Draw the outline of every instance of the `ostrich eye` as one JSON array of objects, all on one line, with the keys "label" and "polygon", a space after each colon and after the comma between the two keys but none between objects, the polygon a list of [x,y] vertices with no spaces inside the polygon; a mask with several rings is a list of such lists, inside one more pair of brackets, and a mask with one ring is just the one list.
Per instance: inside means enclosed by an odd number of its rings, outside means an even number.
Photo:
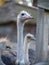
[{"label": "ostrich eye", "polygon": [[5,47],[10,49],[12,49],[8,46]]},{"label": "ostrich eye", "polygon": [[29,39],[32,37],[28,36],[28,40]]},{"label": "ostrich eye", "polygon": [[24,13],[20,14],[23,16],[24,16]]}]

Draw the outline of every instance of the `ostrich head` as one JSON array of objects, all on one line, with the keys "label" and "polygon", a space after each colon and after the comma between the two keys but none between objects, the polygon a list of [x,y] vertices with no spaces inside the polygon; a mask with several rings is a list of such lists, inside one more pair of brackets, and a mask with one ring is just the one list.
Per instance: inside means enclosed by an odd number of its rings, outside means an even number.
[{"label": "ostrich head", "polygon": [[35,40],[35,38],[33,34],[28,33],[25,37],[25,38],[27,41],[27,43],[33,40]]},{"label": "ostrich head", "polygon": [[26,20],[34,18],[29,14],[29,13],[25,11],[21,11],[18,15],[17,18],[19,21],[24,22]]}]

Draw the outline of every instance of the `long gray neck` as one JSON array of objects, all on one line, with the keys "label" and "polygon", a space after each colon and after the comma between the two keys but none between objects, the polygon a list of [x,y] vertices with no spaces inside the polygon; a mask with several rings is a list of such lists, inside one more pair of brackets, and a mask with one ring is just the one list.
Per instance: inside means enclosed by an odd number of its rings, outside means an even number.
[{"label": "long gray neck", "polygon": [[24,40],[24,59],[26,64],[29,64],[29,56],[28,52],[29,44],[27,41],[27,37],[25,37]]},{"label": "long gray neck", "polygon": [[23,23],[21,21],[17,21],[17,41],[18,45],[17,48],[18,46],[17,51],[17,60],[20,64],[24,59],[24,52],[23,45],[24,47],[23,40]]}]

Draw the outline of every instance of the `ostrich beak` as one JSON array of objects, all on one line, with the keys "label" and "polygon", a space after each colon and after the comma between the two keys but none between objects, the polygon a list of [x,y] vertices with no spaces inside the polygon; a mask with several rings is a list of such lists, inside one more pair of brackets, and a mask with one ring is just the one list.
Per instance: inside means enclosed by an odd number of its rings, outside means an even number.
[{"label": "ostrich beak", "polygon": [[31,16],[26,16],[26,19],[34,19],[33,16],[29,15]]},{"label": "ostrich beak", "polygon": [[30,38],[35,41],[37,39],[34,37]]},{"label": "ostrich beak", "polygon": [[34,19],[33,16],[30,16],[30,19]]},{"label": "ostrich beak", "polygon": [[37,38],[33,38],[31,39],[35,41],[36,39]]},{"label": "ostrich beak", "polygon": [[34,40],[35,42],[36,39],[32,34],[31,39],[32,40]]}]

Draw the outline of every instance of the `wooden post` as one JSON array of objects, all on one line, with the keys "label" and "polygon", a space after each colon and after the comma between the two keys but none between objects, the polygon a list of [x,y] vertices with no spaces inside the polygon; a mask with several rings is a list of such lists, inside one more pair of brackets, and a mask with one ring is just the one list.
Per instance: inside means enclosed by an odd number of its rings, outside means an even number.
[{"label": "wooden post", "polygon": [[44,21],[43,34],[43,46],[42,57],[43,55],[42,60],[45,61],[47,60],[48,52],[48,26],[49,28],[48,23],[48,18],[46,12],[44,15]]},{"label": "wooden post", "polygon": [[37,18],[38,16],[37,23],[37,27],[36,31],[37,29],[36,34],[36,51],[37,59],[36,57],[37,62],[42,61],[46,61],[47,59],[47,55],[48,51],[47,53],[48,49],[48,22],[46,18],[46,15],[44,15],[44,9],[39,8],[38,10],[38,14]]}]

